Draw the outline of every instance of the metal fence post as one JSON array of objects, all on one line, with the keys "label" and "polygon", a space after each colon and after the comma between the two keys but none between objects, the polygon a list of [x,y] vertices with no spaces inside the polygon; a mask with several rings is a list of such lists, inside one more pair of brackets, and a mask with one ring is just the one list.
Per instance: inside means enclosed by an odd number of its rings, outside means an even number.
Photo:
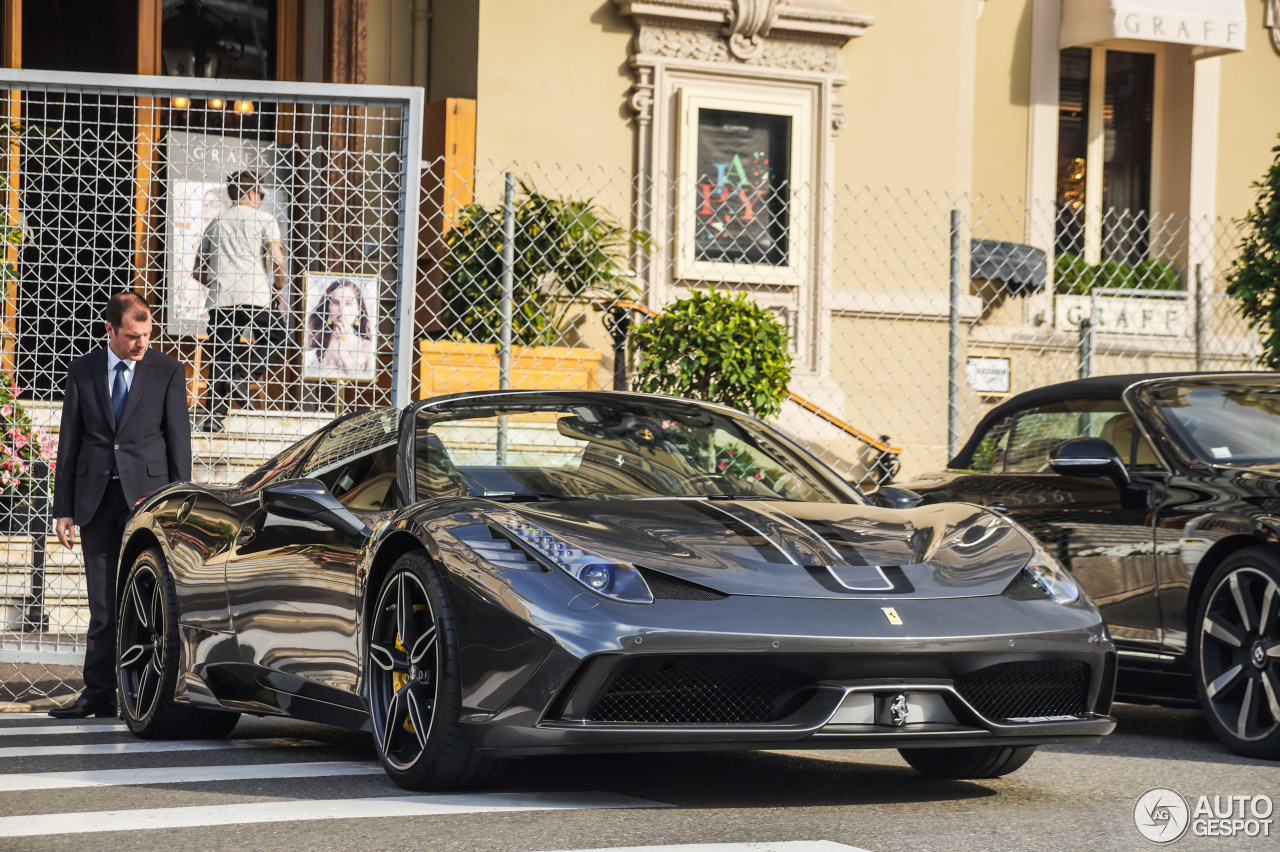
[{"label": "metal fence post", "polygon": [[1203,311],[1204,305],[1202,279],[1202,265],[1198,262],[1195,267],[1195,320],[1194,324],[1195,368],[1197,372],[1203,370]]},{"label": "metal fence post", "polygon": [[513,274],[514,266],[515,212],[515,197],[516,175],[508,171],[505,175],[503,218],[502,284],[500,310],[499,375],[499,387],[503,390],[510,389],[510,382],[514,285]]},{"label": "metal fence post", "polygon": [[1091,317],[1086,317],[1081,321],[1079,329],[1079,378],[1087,378],[1092,375],[1093,367],[1093,322]]},{"label": "metal fence post", "polygon": [[948,457],[954,457],[958,446],[959,400],[959,390],[958,375],[960,367],[959,357],[960,341],[959,329],[960,323],[959,303],[960,299],[960,210],[953,209],[950,213],[950,278],[948,368]]},{"label": "metal fence post", "polygon": [[399,286],[395,295],[395,322],[393,330],[392,404],[401,409],[412,400],[412,379],[415,345],[414,322],[416,306],[418,263],[418,235],[421,211],[420,198],[422,176],[423,90],[415,87],[408,98],[402,152],[404,167],[399,253],[397,260]]}]

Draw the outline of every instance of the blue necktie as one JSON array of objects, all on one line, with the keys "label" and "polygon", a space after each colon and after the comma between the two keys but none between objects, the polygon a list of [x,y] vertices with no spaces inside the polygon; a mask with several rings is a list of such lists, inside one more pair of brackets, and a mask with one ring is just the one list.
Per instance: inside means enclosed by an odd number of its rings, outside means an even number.
[{"label": "blue necktie", "polygon": [[126,366],[124,362],[118,362],[115,367],[116,373],[112,388],[111,401],[116,425],[118,426],[123,414],[128,393],[128,387],[125,377]]}]

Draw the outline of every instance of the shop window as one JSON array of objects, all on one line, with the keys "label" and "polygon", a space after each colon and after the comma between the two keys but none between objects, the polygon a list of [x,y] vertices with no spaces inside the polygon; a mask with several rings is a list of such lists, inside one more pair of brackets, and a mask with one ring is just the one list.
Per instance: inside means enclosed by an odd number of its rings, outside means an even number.
[{"label": "shop window", "polygon": [[1094,48],[1070,48],[1060,52],[1058,141],[1055,244],[1057,252],[1083,256],[1090,264],[1109,259],[1131,264],[1146,257],[1149,241],[1155,65],[1155,54]]}]

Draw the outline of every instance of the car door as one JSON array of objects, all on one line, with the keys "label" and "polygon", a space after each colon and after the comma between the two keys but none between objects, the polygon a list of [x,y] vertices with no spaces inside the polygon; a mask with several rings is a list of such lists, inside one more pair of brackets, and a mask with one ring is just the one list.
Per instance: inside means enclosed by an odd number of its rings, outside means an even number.
[{"label": "car door", "polygon": [[[945,490],[929,495],[933,499],[953,499],[997,508],[1026,527],[1071,571],[1098,604],[1119,647],[1150,652],[1160,648],[1161,630],[1154,556],[1154,509],[1164,494],[1167,476],[1141,434],[1134,431],[1132,417],[1119,400],[1077,399],[1027,407],[991,425],[967,461],[971,470],[957,474]],[[1080,437],[1101,437],[1113,443],[1128,468],[1134,484],[1123,490],[1108,478],[1063,476],[1049,467],[1048,452],[1063,441]]]},{"label": "car door", "polygon": [[[357,574],[365,541],[352,539],[326,525],[314,521],[284,518],[258,506],[242,527],[226,567],[228,596],[243,662],[293,678],[279,681],[282,690],[306,691],[305,682],[355,694],[359,669],[359,606]],[[370,527],[396,506],[395,469],[398,438],[398,411],[381,410],[362,414],[337,424],[317,442],[315,449],[291,477],[318,479],[338,501]]]}]

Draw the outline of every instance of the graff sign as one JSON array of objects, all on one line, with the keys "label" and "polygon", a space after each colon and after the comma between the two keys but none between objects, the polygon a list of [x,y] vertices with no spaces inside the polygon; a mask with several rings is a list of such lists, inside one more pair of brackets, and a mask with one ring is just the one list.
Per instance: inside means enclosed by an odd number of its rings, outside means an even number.
[{"label": "graff sign", "polygon": [[695,259],[701,261],[786,265],[788,249],[788,170],[791,124],[789,116],[699,108],[697,157]]},{"label": "graff sign", "polygon": [[1094,332],[1154,336],[1184,336],[1188,328],[1188,306],[1184,298],[1146,298],[1139,296],[1082,296],[1058,295],[1055,300],[1055,329],[1063,331],[1077,331],[1083,319],[1092,316]]}]

